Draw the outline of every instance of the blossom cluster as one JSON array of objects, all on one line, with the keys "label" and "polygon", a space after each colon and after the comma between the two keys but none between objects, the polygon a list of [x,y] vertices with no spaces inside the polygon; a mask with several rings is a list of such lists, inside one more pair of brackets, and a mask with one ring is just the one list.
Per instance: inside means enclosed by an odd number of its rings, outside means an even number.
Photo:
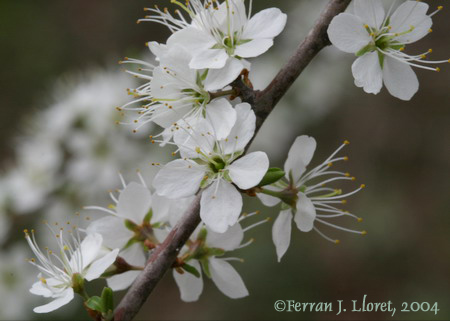
[{"label": "blossom cluster", "polygon": [[[348,157],[339,154],[349,142],[345,142],[320,164],[307,171],[316,149],[316,139],[305,135],[298,136],[290,149],[283,169],[271,167],[268,156],[262,151],[246,152],[257,130],[257,118],[253,106],[242,98],[236,83],[252,87],[248,75],[251,69],[251,59],[265,53],[285,27],[287,16],[276,8],[265,9],[252,16],[252,2],[246,7],[244,0],[205,1],[193,0],[183,2],[171,0],[179,8],[172,14],[168,9],[150,8],[148,16],[140,20],[164,24],[172,33],[166,43],[148,42],[148,46],[154,58],[150,61],[127,58],[120,63],[140,68],[126,71],[144,82],[127,92],[135,99],[116,108],[124,118],[119,123],[132,126],[135,134],[147,125],[163,128],[157,133],[149,136],[151,144],[172,147],[172,156],[177,158],[164,164],[152,163],[158,170],[150,185],[139,170],[136,181],[128,182],[120,174],[121,188],[109,191],[111,202],[108,206],[88,205],[83,210],[98,217],[83,228],[68,221],[65,226],[46,224],[55,238],[56,250],[39,248],[34,231],[25,230],[25,237],[35,256],[28,261],[39,269],[38,281],[32,285],[31,293],[52,299],[49,303],[34,309],[36,313],[50,312],[70,302],[76,293],[81,295],[89,312],[102,319],[110,319],[113,311],[111,291],[127,290],[144,268],[151,254],[158,250],[196,197],[200,197],[200,223],[181,250],[170,268],[183,300],[189,302],[198,300],[203,290],[203,277],[210,278],[221,292],[231,298],[243,298],[249,293],[241,277],[230,262],[242,260],[227,253],[250,245],[254,240],[245,240],[245,232],[270,220],[263,219],[243,227],[243,223],[260,212],[243,213],[244,195],[257,198],[267,207],[280,206],[280,212],[272,227],[272,237],[279,262],[285,254],[291,242],[292,219],[301,232],[316,231],[320,236],[338,245],[340,241],[323,230],[329,228],[366,236],[366,231],[347,228],[335,222],[338,218],[349,218],[361,223],[361,217],[341,208],[347,198],[365,188],[364,183],[346,193],[336,184],[357,180],[349,173],[334,169],[336,163],[348,161]],[[420,58],[402,53],[404,46],[423,37],[431,25],[431,15],[426,15],[427,6],[406,1],[392,14],[385,14],[380,1],[354,1],[355,14],[343,13],[334,18],[327,31],[331,42],[344,51],[355,53],[358,57],[352,68],[356,85],[376,94],[384,82],[391,94],[402,99],[410,99],[417,89],[410,66]],[[98,278],[107,279],[107,286],[100,297],[90,297],[83,284]]]}]

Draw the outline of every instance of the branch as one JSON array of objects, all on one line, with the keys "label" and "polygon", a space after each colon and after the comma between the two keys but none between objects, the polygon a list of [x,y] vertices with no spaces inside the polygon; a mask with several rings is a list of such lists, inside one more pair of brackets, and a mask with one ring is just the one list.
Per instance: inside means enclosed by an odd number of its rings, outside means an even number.
[{"label": "branch", "polygon": [[[285,66],[279,72],[266,89],[262,91],[256,91],[250,88],[240,79],[233,83],[233,87],[239,89],[242,100],[252,105],[257,117],[255,136],[267,117],[300,74],[322,48],[329,44],[327,29],[333,17],[345,10],[351,0],[331,0],[323,10],[319,18],[312,29]],[[180,250],[200,222],[200,192],[182,218],[171,231],[163,243],[155,249],[142,273],[138,277],[133,284],[116,309],[114,317],[114,321],[132,320],[145,302],[147,298],[162,278],[166,271],[170,269]]]}]

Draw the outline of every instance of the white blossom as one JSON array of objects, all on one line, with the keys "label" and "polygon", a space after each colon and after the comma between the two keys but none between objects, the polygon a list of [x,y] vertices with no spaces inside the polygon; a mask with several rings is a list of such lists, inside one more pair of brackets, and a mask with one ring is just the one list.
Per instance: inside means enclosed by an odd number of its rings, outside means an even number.
[{"label": "white blossom", "polygon": [[74,297],[75,292],[80,291],[79,287],[82,280],[90,281],[99,278],[114,262],[120,249],[108,250],[103,247],[103,237],[99,234],[89,234],[81,241],[78,229],[74,226],[72,231],[68,232],[68,236],[65,236],[63,228],[56,233],[52,230],[55,236],[57,245],[57,249],[56,253],[46,248],[44,252],[39,248],[36,242],[34,231],[29,232],[25,229],[25,237],[36,258],[30,259],[30,263],[37,267],[39,271],[39,281],[33,284],[30,291],[33,294],[42,296],[53,299],[47,304],[34,308],[33,311],[37,313],[47,313],[53,311],[70,302]]},{"label": "white blossom", "polygon": [[153,13],[140,21],[152,21],[164,24],[174,33],[168,40],[168,44],[177,43],[182,45],[194,54],[189,62],[189,67],[193,69],[209,69],[209,77],[219,78],[224,69],[233,81],[244,68],[250,68],[244,58],[256,57],[267,51],[273,44],[273,40],[285,27],[287,16],[276,8],[265,9],[250,18],[251,14],[252,1],[250,1],[248,15],[246,11],[244,0],[207,1],[191,0],[185,5],[178,1],[174,1],[191,18],[192,22],[188,22],[178,9],[175,17],[166,10],[152,9],[146,9]]},{"label": "white blossom", "polygon": [[363,220],[347,211],[337,208],[338,204],[346,204],[346,198],[364,188],[364,184],[351,192],[343,193],[341,189],[331,188],[329,183],[345,180],[355,180],[350,174],[329,169],[335,162],[348,160],[348,156],[340,157],[335,156],[349,141],[344,142],[335,152],[319,165],[308,171],[305,171],[312,158],[316,148],[316,141],[310,136],[298,136],[290,150],[284,166],[285,180],[281,180],[268,187],[264,187],[263,192],[257,194],[265,206],[274,206],[283,201],[282,209],[273,226],[272,235],[279,261],[289,247],[291,235],[291,223],[293,218],[300,232],[309,232],[313,229],[326,239],[338,244],[340,240],[332,239],[321,232],[316,223],[344,231],[364,235],[368,232],[348,229],[329,222],[329,219],[347,216],[355,219],[359,222]]},{"label": "white blossom", "polygon": [[224,233],[229,226],[235,225],[242,210],[242,196],[234,185],[243,190],[256,186],[261,180],[267,171],[269,163],[266,153],[260,152],[255,152],[242,156],[244,149],[254,135],[256,117],[249,104],[244,103],[236,105],[237,118],[236,122],[227,138],[219,141],[216,137],[214,128],[206,121],[201,119],[194,129],[189,127],[181,127],[175,134],[174,139],[183,158],[168,163],[161,169],[154,179],[153,184],[158,194],[173,199],[193,196],[201,188],[205,189],[202,194],[200,215],[204,223],[215,232]]},{"label": "white blossom", "polygon": [[365,92],[375,94],[379,93],[384,83],[391,95],[403,100],[410,100],[417,91],[419,87],[418,79],[411,67],[416,67],[439,72],[440,68],[430,67],[425,64],[445,63],[450,60],[436,61],[429,61],[425,60],[431,49],[424,53],[416,55],[409,55],[404,52],[405,47],[421,39],[431,31],[432,21],[431,17],[443,7],[441,7],[427,16],[428,4],[418,1],[405,1],[392,13],[395,0],[386,14],[381,0],[354,0],[354,13],[342,13],[334,17],[328,29],[328,34],[332,44],[344,52],[353,53],[358,57],[352,65],[352,72],[355,79],[355,85],[363,88]]}]

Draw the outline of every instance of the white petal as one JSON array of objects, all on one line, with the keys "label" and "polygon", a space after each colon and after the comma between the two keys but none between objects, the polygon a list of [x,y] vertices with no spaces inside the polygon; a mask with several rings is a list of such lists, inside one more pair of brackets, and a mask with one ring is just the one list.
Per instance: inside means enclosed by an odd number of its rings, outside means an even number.
[{"label": "white petal", "polygon": [[244,233],[242,228],[240,224],[238,222],[232,226],[224,233],[218,233],[211,230],[208,230],[206,242],[209,247],[220,248],[226,251],[231,251],[237,249],[241,244],[244,237]]},{"label": "white petal", "polygon": [[419,82],[415,73],[411,67],[407,64],[396,60],[390,57],[385,57],[383,72],[383,77],[386,87],[391,95],[400,99],[405,100],[410,100],[418,90],[419,86]]},{"label": "white petal", "polygon": [[162,196],[155,194],[152,197],[152,215],[151,222],[153,223],[160,222],[164,222],[168,221],[170,208],[171,200],[163,196]]},{"label": "white petal", "polygon": [[135,182],[130,182],[126,187],[120,194],[118,199],[117,210],[117,214],[121,217],[132,221],[137,224],[141,224],[144,218],[148,213],[150,209],[151,205],[151,194],[148,188],[142,185]]},{"label": "white petal", "polygon": [[194,195],[198,191],[201,182],[205,174],[205,168],[190,160],[179,159],[168,163],[161,169],[155,177],[153,182],[153,186],[158,194],[173,199],[178,198],[182,198]]},{"label": "white petal", "polygon": [[432,25],[432,19],[426,15],[429,7],[427,3],[416,1],[406,1],[401,4],[392,15],[390,21],[392,28],[390,32],[397,33],[402,33],[409,30],[413,25],[414,30],[403,35],[400,35],[394,39],[402,43],[414,42],[422,38],[427,35]]},{"label": "white petal", "polygon": [[355,85],[358,87],[362,87],[366,93],[378,94],[382,87],[382,83],[383,77],[378,55],[376,51],[367,53],[360,57],[356,59],[352,66],[352,71],[355,81]]},{"label": "white petal", "polygon": [[168,47],[175,45],[180,45],[187,49],[187,51],[194,53],[203,50],[210,48],[215,45],[216,42],[212,36],[207,33],[202,32],[198,29],[193,27],[189,27],[173,33],[168,39],[167,42]]},{"label": "white petal", "polygon": [[[113,276],[107,279],[108,286],[114,291],[118,291],[123,290],[129,287],[140,273],[140,271],[129,271],[124,273]],[[145,256],[141,244],[134,244],[119,254],[128,263],[135,266],[144,266],[145,262]]]},{"label": "white petal", "polygon": [[87,272],[84,277],[87,281],[91,281],[98,278],[114,263],[119,252],[119,249],[115,249],[110,252],[99,259],[93,262],[88,268]]},{"label": "white petal", "polygon": [[289,151],[287,159],[284,165],[284,169],[287,179],[289,179],[291,174],[295,184],[301,176],[305,171],[306,167],[310,162],[314,154],[317,145],[315,139],[312,137],[304,135],[297,137],[294,142]]},{"label": "white petal", "polygon": [[241,277],[236,271],[231,264],[222,259],[218,259],[213,257],[209,261],[209,265],[212,279],[221,292],[222,292],[229,297],[235,299],[245,297],[249,294],[247,289]]},{"label": "white petal", "polygon": [[310,199],[303,193],[298,193],[298,200],[296,206],[296,213],[294,219],[296,223],[298,228],[303,232],[308,232],[312,230],[314,221],[316,217],[316,211],[314,206]]},{"label": "white petal", "polygon": [[208,91],[213,91],[221,89],[237,79],[239,75],[243,69],[248,69],[248,67],[245,60],[241,60],[234,58],[229,58],[226,63],[224,67],[220,69],[209,69],[207,76],[204,82],[204,89]]},{"label": "white petal", "polygon": [[287,250],[290,244],[291,235],[291,231],[292,213],[291,209],[287,209],[289,210],[284,210],[280,212],[272,227],[272,235],[273,241],[275,246],[278,259],[278,263]]},{"label": "white petal", "polygon": [[228,228],[228,226],[234,225],[237,221],[242,209],[242,197],[235,187],[228,182],[222,179],[212,184],[202,193],[201,200],[201,206],[200,215],[204,223],[212,230],[219,233],[224,233]]},{"label": "white petal", "polygon": [[215,143],[214,130],[210,122],[206,119],[202,117],[200,118],[190,117],[184,121],[180,121],[178,125],[180,129],[175,131],[173,138],[175,143],[179,147],[181,158],[190,158],[195,159],[199,156],[196,150],[198,147],[203,153],[207,154],[212,153],[214,148]]},{"label": "white petal", "polygon": [[270,48],[273,46],[273,40],[271,39],[254,39],[252,40],[236,47],[235,54],[240,57],[247,58],[256,57],[264,53]]},{"label": "white petal", "polygon": [[236,121],[236,112],[229,102],[224,98],[211,101],[206,107],[206,119],[211,122],[211,124],[214,129],[214,133],[217,140],[225,139],[230,132]]},{"label": "white petal", "polygon": [[355,15],[359,17],[362,22],[368,25],[373,28],[379,29],[384,21],[385,15],[385,11],[381,0],[355,0],[353,3],[354,7]]},{"label": "white petal", "polygon": [[236,151],[240,151],[244,150],[246,146],[252,138],[254,134],[255,130],[256,122],[256,118],[255,114],[248,103],[239,103],[235,108],[237,115],[236,123],[231,130],[229,135],[226,140],[222,140],[220,143],[222,147],[224,154],[231,154]]},{"label": "white petal", "polygon": [[[257,196],[260,200],[265,206],[272,207],[280,203],[281,200],[279,198],[275,197],[265,194],[261,193],[257,193]],[[280,191],[283,189],[272,186],[268,185],[270,186],[264,186],[264,189],[275,191]]]},{"label": "white petal", "polygon": [[43,284],[42,281],[36,281],[29,290],[31,294],[47,297],[51,297],[54,293],[50,290],[48,286]]},{"label": "white petal", "polygon": [[[202,276],[199,278],[185,271],[184,274],[180,274],[173,268],[173,275],[174,279],[180,290],[181,299],[186,302],[192,302],[197,301],[201,294],[203,289],[203,283]],[[201,267],[197,260],[192,260],[187,263],[194,267],[201,273]]]},{"label": "white petal", "polygon": [[60,296],[56,297],[54,300],[49,303],[45,305],[34,308],[33,311],[36,313],[46,313],[54,311],[70,302],[74,297],[74,292],[72,288],[67,288],[66,290],[62,292]]},{"label": "white petal", "polygon": [[235,161],[227,167],[230,177],[235,184],[240,188],[245,190],[255,186],[260,182],[266,173],[269,167],[269,160],[265,152],[253,152],[242,157]]},{"label": "white petal", "polygon": [[167,54],[167,45],[161,44],[155,41],[151,41],[153,42],[149,42],[147,46],[148,46],[149,49],[156,57],[158,61],[159,59]]},{"label": "white petal", "polygon": [[87,226],[87,232],[91,234],[94,233],[100,233],[103,237],[103,245],[112,248],[122,248],[133,236],[133,232],[129,230],[125,227],[123,219],[111,215],[94,221]]},{"label": "white petal", "polygon": [[[96,259],[101,249],[103,241],[103,237],[97,233],[89,234],[84,238],[81,244],[79,249],[75,251],[75,252],[70,261],[72,267],[79,265],[76,263],[80,261],[79,256],[81,251],[82,260],[83,264],[82,269],[84,270],[92,261]],[[76,272],[81,272],[80,270]]]},{"label": "white petal", "polygon": [[248,23],[245,27],[241,38],[245,39],[274,38],[282,32],[286,24],[287,19],[287,15],[283,13],[277,8],[271,8],[260,11],[256,14],[250,19]]},{"label": "white petal", "polygon": [[328,36],[333,45],[342,51],[350,53],[355,53],[367,45],[368,45],[371,40],[370,35],[364,27],[364,24],[358,17],[348,13],[341,13],[335,17],[334,17],[328,28]]},{"label": "white petal", "polygon": [[189,62],[189,67],[193,69],[219,69],[223,68],[226,64],[229,57],[224,49],[207,49],[201,51],[194,55],[190,63]]}]

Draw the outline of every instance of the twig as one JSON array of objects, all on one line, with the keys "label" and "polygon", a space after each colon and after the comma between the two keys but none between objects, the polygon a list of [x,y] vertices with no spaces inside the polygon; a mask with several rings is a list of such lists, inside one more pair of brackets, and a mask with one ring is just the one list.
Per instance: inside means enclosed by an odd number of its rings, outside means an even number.
[{"label": "twig", "polygon": [[[257,117],[256,133],[272,110],[305,68],[317,54],[323,48],[330,43],[326,31],[333,17],[345,10],[351,0],[331,0],[323,10],[319,18],[312,29],[285,66],[279,72],[266,89],[262,91],[256,91],[250,88],[240,79],[233,83],[233,87],[239,89],[242,100],[251,104]],[[147,298],[162,278],[166,271],[170,269],[180,250],[200,222],[200,192],[182,218],[171,231],[165,240],[152,254],[144,270],[138,277],[115,310],[114,321],[132,320],[145,302]]]}]

